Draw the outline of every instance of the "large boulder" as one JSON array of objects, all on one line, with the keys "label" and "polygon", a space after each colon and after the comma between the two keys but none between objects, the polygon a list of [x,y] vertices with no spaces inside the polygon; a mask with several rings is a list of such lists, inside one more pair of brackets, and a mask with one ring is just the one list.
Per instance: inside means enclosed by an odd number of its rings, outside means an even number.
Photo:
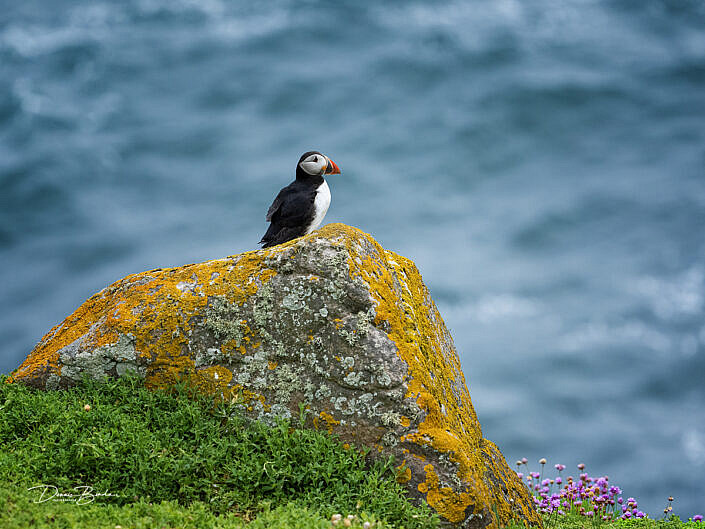
[{"label": "large boulder", "polygon": [[246,414],[260,420],[298,416],[303,405],[309,412],[312,426],[336,433],[343,442],[372,448],[374,454],[394,455],[399,465],[397,477],[413,498],[426,500],[448,526],[477,528],[507,524],[512,519],[531,525],[541,525],[527,490],[494,444],[483,438],[452,339],[413,262],[384,249],[370,236],[354,228],[333,223],[310,235],[276,247],[212,261],[131,275],[98,292],[45,336],[10,379],[47,390],[73,385],[83,374],[119,376],[130,369],[142,374],[148,387],[163,387],[185,377],[203,391],[236,402]]}]

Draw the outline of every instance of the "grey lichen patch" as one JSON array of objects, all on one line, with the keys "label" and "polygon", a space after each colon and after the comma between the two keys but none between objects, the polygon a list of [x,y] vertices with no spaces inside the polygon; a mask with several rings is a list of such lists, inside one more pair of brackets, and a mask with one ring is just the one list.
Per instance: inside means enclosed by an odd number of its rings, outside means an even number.
[{"label": "grey lichen patch", "polygon": [[295,311],[303,309],[307,307],[307,299],[312,295],[312,289],[307,285],[299,282],[290,288],[286,289],[289,293],[283,297],[282,306],[287,309]]},{"label": "grey lichen patch", "polygon": [[353,387],[357,387],[361,385],[362,376],[362,372],[351,372],[344,377],[343,382],[347,385]]},{"label": "grey lichen patch", "polygon": [[391,400],[395,402],[400,402],[403,400],[404,396],[404,389],[402,388],[397,388],[388,392],[388,395]]},{"label": "grey lichen patch", "polygon": [[458,477],[458,470],[459,466],[457,462],[452,461],[448,454],[444,453],[437,453],[437,458],[438,462],[437,467],[439,466],[444,469],[443,475],[445,476],[446,480],[442,480],[441,483],[444,486],[458,488],[462,487],[462,482]]},{"label": "grey lichen patch", "polygon": [[255,324],[257,331],[263,340],[271,341],[272,337],[269,324],[270,320],[275,320],[274,316],[276,312],[274,305],[275,297],[271,281],[258,289],[258,290],[252,301],[253,320]]},{"label": "grey lichen patch", "polygon": [[344,327],[338,330],[339,333],[345,340],[350,346],[355,346],[358,342],[358,338],[356,335],[355,331],[349,331]]},{"label": "grey lichen patch", "polygon": [[286,365],[277,370],[276,377],[273,386],[275,393],[275,401],[280,403],[289,402],[292,393],[296,391],[303,391],[304,387],[302,382],[300,373],[298,373],[292,366]]},{"label": "grey lichen patch", "polygon": [[324,383],[319,386],[314,395],[315,398],[319,400],[323,400],[328,398],[330,397],[332,393],[331,389],[328,385]]},{"label": "grey lichen patch", "polygon": [[219,340],[223,342],[234,340],[237,348],[241,346],[247,326],[247,321],[242,319],[240,307],[236,304],[230,302],[223,296],[214,296],[209,299],[208,305],[204,312],[204,317],[201,323],[202,326],[209,331]]},{"label": "grey lichen patch", "polygon": [[396,446],[399,442],[395,433],[391,431],[387,431],[383,436],[381,440],[382,444],[388,448],[392,448]]},{"label": "grey lichen patch", "polygon": [[248,384],[249,380],[250,382],[251,375],[252,374],[247,371],[240,371],[235,375],[235,379],[238,384],[243,386]]},{"label": "grey lichen patch", "polygon": [[54,373],[48,375],[46,383],[46,390],[56,390],[60,388],[61,378],[60,376]]},{"label": "grey lichen patch", "polygon": [[405,415],[410,418],[411,422],[419,421],[423,417],[425,413],[414,400],[406,399],[403,404],[403,408],[405,411]]},{"label": "grey lichen patch", "polygon": [[351,414],[350,408],[348,404],[348,399],[343,396],[336,397],[334,396],[330,398],[331,405],[333,405],[334,409],[344,414]]},{"label": "grey lichen patch", "polygon": [[377,395],[372,393],[364,393],[358,397],[355,410],[358,416],[362,417],[367,421],[371,421],[376,417],[385,412],[380,409],[384,406],[381,400],[376,399]]},{"label": "grey lichen patch", "polygon": [[272,426],[276,424],[278,419],[283,419],[288,420],[292,418],[292,413],[287,406],[280,404],[273,404],[267,412],[264,408],[258,409],[257,420],[258,420]]},{"label": "grey lichen patch", "polygon": [[392,382],[392,380],[390,376],[386,373],[382,373],[377,376],[377,380],[378,384],[382,387],[390,387]]},{"label": "grey lichen patch", "polygon": [[393,411],[389,411],[381,415],[380,419],[383,425],[389,427],[395,427],[401,424],[401,414]]},{"label": "grey lichen patch", "polygon": [[354,347],[361,345],[361,340],[368,335],[373,323],[375,312],[374,307],[371,306],[365,310],[360,310],[355,313],[354,317],[350,317],[346,318],[343,325],[339,326],[337,332],[345,341],[349,346]]},{"label": "grey lichen patch", "polygon": [[[115,374],[121,376],[132,370],[144,378],[147,368],[138,364],[138,357],[134,343],[134,337],[130,334],[124,334],[119,336],[117,343],[107,345],[91,350],[82,350],[81,345],[82,337],[59,351],[59,363],[61,367],[61,378],[66,380],[69,384],[78,382],[84,374],[91,378],[98,379]],[[52,379],[53,386],[62,383]]]},{"label": "grey lichen patch", "polygon": [[117,344],[109,345],[99,349],[104,349],[104,354],[108,357],[114,358],[116,363],[115,368],[118,376],[122,376],[129,371],[133,371],[144,377],[146,374],[146,367],[138,365],[138,357],[135,345],[134,336],[128,334],[120,336]]},{"label": "grey lichen patch", "polygon": [[374,400],[375,396],[375,394],[369,393],[364,393],[358,398],[358,402],[362,405],[365,406],[369,406],[370,403]]},{"label": "grey lichen patch", "polygon": [[255,377],[251,382],[251,384],[252,388],[258,391],[261,391],[269,387],[268,380],[263,374],[262,376]]},{"label": "grey lichen patch", "polygon": [[368,332],[372,326],[375,315],[375,311],[374,307],[370,307],[367,311],[359,311],[357,314],[357,333],[361,336],[366,336]]},{"label": "grey lichen patch", "polygon": [[201,350],[197,351],[194,359],[195,367],[199,367],[213,365],[230,365],[235,357],[232,355],[226,355],[218,348],[207,348],[205,351]]},{"label": "grey lichen patch", "polygon": [[299,358],[303,364],[307,366],[311,369],[313,374],[320,375],[324,375],[326,371],[324,367],[325,363],[321,361],[322,359],[318,357],[315,353],[309,352],[299,351]]},{"label": "grey lichen patch", "polygon": [[303,388],[304,398],[303,404],[310,405],[316,397],[316,385],[309,381],[303,384]]}]

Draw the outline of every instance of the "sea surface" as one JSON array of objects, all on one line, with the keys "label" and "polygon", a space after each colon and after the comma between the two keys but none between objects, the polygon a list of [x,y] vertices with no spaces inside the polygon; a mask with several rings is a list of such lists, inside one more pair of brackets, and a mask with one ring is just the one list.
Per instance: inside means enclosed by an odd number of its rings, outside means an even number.
[{"label": "sea surface", "polygon": [[254,249],[266,228],[264,215],[277,191],[291,180],[300,153],[317,148],[336,161],[343,173],[329,178],[333,198],[326,222],[346,222],[374,235],[381,245],[415,260],[454,337],[485,436],[498,444],[510,463],[526,455],[535,471],[542,456],[575,476],[582,461],[591,475],[605,475],[652,516],[660,516],[670,494],[682,518],[705,512],[705,3],[700,0],[507,0],[372,1],[78,0],[0,0],[0,373],[13,370],[44,334],[96,291],[123,276],[149,269],[202,261]]}]

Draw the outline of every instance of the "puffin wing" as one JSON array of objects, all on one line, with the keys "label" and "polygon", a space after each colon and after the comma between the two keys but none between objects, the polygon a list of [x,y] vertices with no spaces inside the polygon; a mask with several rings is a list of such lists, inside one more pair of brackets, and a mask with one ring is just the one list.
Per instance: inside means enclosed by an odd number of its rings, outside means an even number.
[{"label": "puffin wing", "polygon": [[281,190],[273,202],[268,211],[266,217],[267,221],[283,227],[291,227],[304,224],[312,215],[313,206],[316,195],[316,190],[306,186],[297,185],[297,181]]},{"label": "puffin wing", "polygon": [[282,204],[283,200],[282,199],[282,194],[284,190],[282,189],[277,196],[269,208],[266,215],[266,221],[271,222],[273,216],[278,210]]}]

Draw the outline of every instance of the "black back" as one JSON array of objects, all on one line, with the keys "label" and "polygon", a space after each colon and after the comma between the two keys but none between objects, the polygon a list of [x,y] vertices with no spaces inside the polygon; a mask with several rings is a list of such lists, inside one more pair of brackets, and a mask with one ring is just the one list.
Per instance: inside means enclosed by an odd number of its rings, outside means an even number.
[{"label": "black back", "polygon": [[304,235],[307,228],[313,220],[315,211],[314,204],[317,188],[324,182],[323,175],[310,175],[300,168],[300,163],[312,154],[322,154],[317,151],[309,151],[302,155],[296,167],[296,180],[282,189],[280,191],[267,212],[266,220],[270,222],[270,226],[260,242],[265,248],[285,242]]}]

